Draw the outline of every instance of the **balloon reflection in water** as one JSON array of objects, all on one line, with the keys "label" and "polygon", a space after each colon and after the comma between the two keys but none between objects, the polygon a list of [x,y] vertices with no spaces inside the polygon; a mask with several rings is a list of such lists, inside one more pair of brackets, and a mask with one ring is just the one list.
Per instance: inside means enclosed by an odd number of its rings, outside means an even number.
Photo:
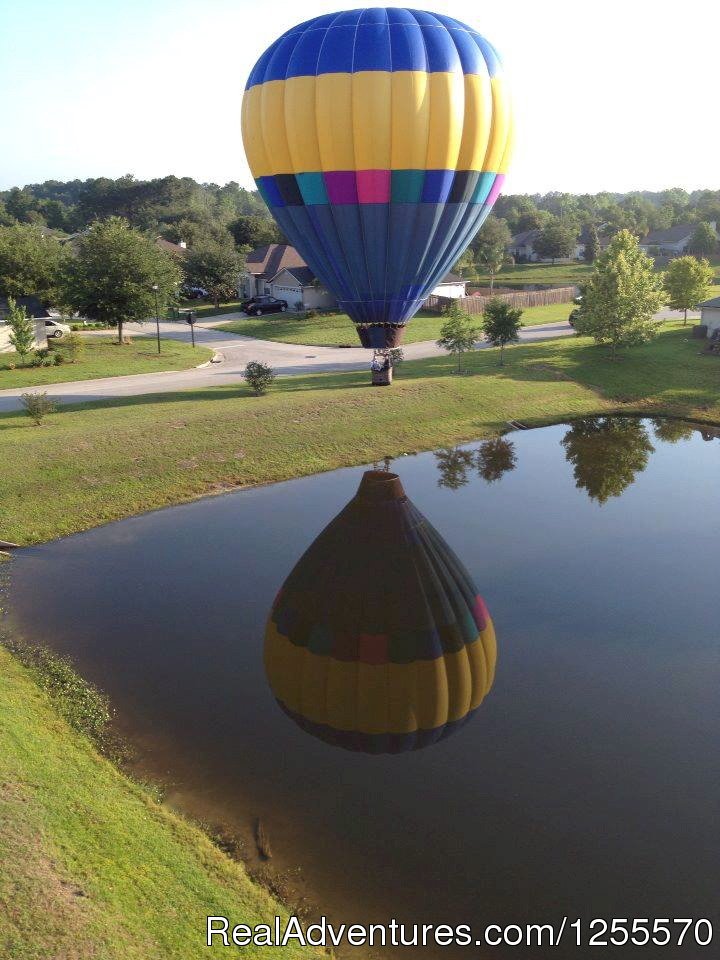
[{"label": "balloon reflection in water", "polygon": [[284,711],[307,732],[339,747],[370,753],[394,753],[422,748],[447,736],[469,720],[492,686],[497,656],[493,623],[465,567],[434,528],[409,501],[396,474],[377,471],[367,471],[354,498],[313,542],[284,583],[270,613],[265,639],[265,667],[271,689]]}]

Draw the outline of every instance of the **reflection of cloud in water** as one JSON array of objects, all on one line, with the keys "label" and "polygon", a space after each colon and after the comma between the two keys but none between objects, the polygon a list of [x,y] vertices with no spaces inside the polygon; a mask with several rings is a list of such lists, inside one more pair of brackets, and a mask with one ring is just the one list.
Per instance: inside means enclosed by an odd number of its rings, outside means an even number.
[{"label": "reflection of cloud in water", "polygon": [[495,635],[491,619],[466,569],[442,538],[408,499],[396,474],[370,471],[364,474],[357,494],[309,547],[281,588],[268,620],[265,642],[265,665],[269,683],[281,707],[306,731],[337,746],[369,753],[392,753],[421,748],[444,738],[468,720],[493,685],[496,657]]}]

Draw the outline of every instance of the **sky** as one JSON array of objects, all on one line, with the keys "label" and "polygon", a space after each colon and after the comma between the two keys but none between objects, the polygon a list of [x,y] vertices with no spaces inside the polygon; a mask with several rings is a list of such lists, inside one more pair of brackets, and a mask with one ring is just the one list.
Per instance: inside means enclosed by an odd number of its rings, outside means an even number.
[{"label": "sky", "polygon": [[[353,7],[332,0],[19,0],[0,0],[0,189],[41,181],[133,174],[142,179],[176,174],[204,182],[253,184],[243,153],[240,131],[240,105],[246,78],[256,59],[278,35],[296,23],[326,12]],[[714,0],[493,0],[430,0],[428,8],[470,24],[494,44],[502,57],[514,96],[518,145],[504,193],[625,191],[674,187],[720,189],[720,123],[717,112],[717,47],[720,34],[720,5]]]}]

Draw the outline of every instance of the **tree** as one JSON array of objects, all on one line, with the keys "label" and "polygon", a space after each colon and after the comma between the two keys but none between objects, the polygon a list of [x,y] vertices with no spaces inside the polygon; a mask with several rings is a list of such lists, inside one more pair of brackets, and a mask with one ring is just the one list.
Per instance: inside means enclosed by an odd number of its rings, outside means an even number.
[{"label": "tree", "polygon": [[126,220],[115,216],[104,221],[94,223],[84,236],[79,238],[76,257],[68,264],[65,277],[65,298],[73,308],[91,319],[117,325],[119,343],[123,344],[123,324],[127,321],[141,322],[155,313],[156,297],[162,308],[174,298],[183,275],[173,258],[157,247],[153,241],[132,228]]},{"label": "tree", "polygon": [[517,461],[513,443],[502,437],[498,437],[484,442],[480,446],[477,452],[477,467],[479,475],[489,484],[499,480],[505,473],[515,469]]},{"label": "tree", "polygon": [[664,276],[664,287],[668,300],[668,305],[671,309],[684,311],[684,324],[686,324],[688,310],[693,308],[704,299],[707,293],[707,289],[714,277],[714,270],[706,259],[697,259],[692,256],[684,256],[674,259],[669,263]]},{"label": "tree", "polygon": [[248,245],[251,249],[273,243],[282,243],[286,242],[275,222],[265,217],[254,215],[242,215],[230,223],[228,228],[237,245]]},{"label": "tree", "polygon": [[454,303],[447,312],[447,318],[440,331],[441,336],[436,342],[438,346],[444,349],[457,358],[457,374],[461,372],[462,355],[473,349],[477,338],[478,330],[473,324],[472,319],[468,314],[462,312]]},{"label": "tree", "polygon": [[557,219],[551,221],[541,229],[539,234],[533,242],[533,246],[540,259],[551,259],[554,264],[556,258],[570,257],[576,244],[577,234],[576,229]]},{"label": "tree", "polygon": [[468,474],[474,463],[475,457],[473,451],[456,448],[448,448],[434,453],[440,475],[438,486],[456,490],[467,484],[469,479]]},{"label": "tree", "polygon": [[482,326],[485,338],[491,345],[500,348],[500,365],[504,365],[504,349],[506,344],[518,342],[521,325],[522,309],[514,308],[508,303],[497,296],[489,299],[484,308]]},{"label": "tree", "polygon": [[0,227],[0,295],[13,297],[35,295],[45,303],[57,303],[63,267],[69,256],[69,250],[54,237],[44,235],[42,229],[33,225],[16,223],[8,227]]},{"label": "tree", "polygon": [[10,343],[16,351],[23,364],[26,359],[34,350],[35,344],[34,325],[23,306],[18,306],[13,298],[9,296],[8,303],[7,323],[10,328]]},{"label": "tree", "polygon": [[585,263],[594,263],[599,253],[599,240],[596,228],[594,224],[589,224],[586,229],[584,256]]},{"label": "tree", "polygon": [[663,305],[662,279],[654,272],[652,259],[640,249],[637,238],[624,229],[612,239],[605,252],[598,258],[594,273],[584,285],[582,305],[575,319],[575,329],[578,334],[592,336],[598,344],[610,344],[612,359],[615,359],[619,346],[630,346],[649,341],[658,331],[652,315]]},{"label": "tree", "polygon": [[642,421],[635,418],[609,417],[598,417],[579,420],[570,428],[561,442],[565,450],[566,460],[573,464],[576,487],[587,490],[588,496],[602,505],[611,497],[619,497],[634,481],[637,474],[645,469],[650,455],[654,450]]},{"label": "tree", "polygon": [[484,266],[490,276],[490,291],[494,289],[495,276],[506,262],[508,257],[507,248],[511,240],[511,235],[506,221],[490,215],[486,220],[477,235],[472,245],[476,252],[478,262]]},{"label": "tree", "polygon": [[688,252],[699,257],[712,257],[718,248],[718,239],[715,232],[709,223],[702,222],[697,225],[688,247]]},{"label": "tree", "polygon": [[233,247],[228,244],[206,242],[190,251],[184,265],[185,278],[189,284],[206,289],[217,308],[223,299],[229,299],[237,295],[238,284],[243,265],[243,259]]},{"label": "tree", "polygon": [[461,255],[457,261],[453,264],[452,271],[462,276],[469,276],[476,273],[477,269],[474,259],[474,250],[469,246]]}]

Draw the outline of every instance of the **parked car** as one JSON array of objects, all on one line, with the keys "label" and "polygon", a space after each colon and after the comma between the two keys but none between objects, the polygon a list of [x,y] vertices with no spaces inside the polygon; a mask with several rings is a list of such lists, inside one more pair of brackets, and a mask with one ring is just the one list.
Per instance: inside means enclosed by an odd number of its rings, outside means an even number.
[{"label": "parked car", "polygon": [[72,331],[69,325],[51,319],[44,320],[46,336],[49,338],[61,338]]},{"label": "parked car", "polygon": [[210,297],[208,291],[201,287],[189,285],[186,284],[181,286],[180,291],[183,298],[188,300],[203,299]]},{"label": "parked car", "polygon": [[266,313],[285,312],[288,307],[287,301],[270,296],[265,295],[248,299],[241,302],[240,305],[241,310],[248,314],[253,314],[259,316]]}]

